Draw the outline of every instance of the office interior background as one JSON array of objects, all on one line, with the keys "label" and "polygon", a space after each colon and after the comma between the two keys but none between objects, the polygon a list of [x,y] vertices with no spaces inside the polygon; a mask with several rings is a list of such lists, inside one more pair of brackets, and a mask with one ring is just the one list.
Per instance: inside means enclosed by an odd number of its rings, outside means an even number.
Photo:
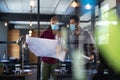
[{"label": "office interior background", "polygon": [[[33,37],[39,37],[39,36],[43,31],[49,27],[50,23],[50,18],[55,15],[59,17],[60,21],[59,23],[61,28],[63,27],[66,28],[69,24],[69,19],[71,15],[78,15],[80,20],[80,26],[84,29],[90,31],[96,43],[97,49],[97,65],[98,63],[96,71],[100,72],[98,67],[101,66],[100,64],[103,63],[102,65],[105,68],[99,69],[103,71],[103,74],[99,74],[95,73],[96,75],[95,79],[93,80],[120,80],[120,62],[119,64],[120,57],[119,55],[120,51],[119,47],[120,47],[119,37],[120,31],[119,21],[120,13],[120,0],[0,0],[0,58],[1,62],[0,63],[4,64],[9,63],[9,60],[14,60],[16,61],[11,64],[22,64],[22,54],[24,54],[24,68],[30,69],[32,73],[30,76],[25,76],[25,80],[38,80],[40,79],[38,74],[40,74],[40,72],[38,71],[40,67],[38,63],[39,63],[39,58],[32,53],[32,52],[27,49],[23,48],[23,45],[17,43],[17,40],[21,38],[21,35],[24,39],[27,33],[28,34]],[[109,75],[109,68],[111,72],[112,70],[112,74],[110,73]],[[69,79],[64,79],[67,80],[71,80]],[[25,41],[25,39],[22,40]]]}]

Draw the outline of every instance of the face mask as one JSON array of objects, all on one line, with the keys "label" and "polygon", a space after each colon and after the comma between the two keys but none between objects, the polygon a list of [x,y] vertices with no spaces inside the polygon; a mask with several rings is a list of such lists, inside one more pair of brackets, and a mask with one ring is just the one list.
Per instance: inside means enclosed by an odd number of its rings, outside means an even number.
[{"label": "face mask", "polygon": [[58,30],[59,28],[60,27],[56,24],[52,24],[54,25],[51,25],[51,29],[54,30]]},{"label": "face mask", "polygon": [[70,30],[73,31],[76,29],[75,24],[70,24]]}]

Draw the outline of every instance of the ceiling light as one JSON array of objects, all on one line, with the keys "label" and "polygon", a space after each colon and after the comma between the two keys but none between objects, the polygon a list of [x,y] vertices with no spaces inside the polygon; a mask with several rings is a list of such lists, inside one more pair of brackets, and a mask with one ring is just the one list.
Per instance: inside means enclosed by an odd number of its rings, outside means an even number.
[{"label": "ceiling light", "polygon": [[32,36],[32,34],[29,34],[29,36]]},{"label": "ceiling light", "polygon": [[32,30],[29,30],[30,35],[32,32]]},{"label": "ceiling light", "polygon": [[75,7],[79,7],[79,3],[78,2],[74,0],[71,4],[71,6],[75,8]]},{"label": "ceiling light", "polygon": [[90,9],[92,8],[90,4],[86,4],[85,7],[85,8],[89,10]]},{"label": "ceiling light", "polygon": [[69,24],[68,23],[67,28],[69,28]]},{"label": "ceiling light", "polygon": [[33,7],[35,6],[35,1],[33,0],[30,1],[30,6]]},{"label": "ceiling light", "polygon": [[[30,21],[10,21],[9,23],[16,24],[20,24],[21,25],[22,24],[31,26],[30,25]],[[40,25],[50,25],[50,22],[48,21],[49,22],[45,21],[40,21]],[[32,26],[35,25],[37,25],[38,22],[36,21],[31,21],[32,22]],[[60,25],[64,25],[64,23],[60,22],[57,23]]]},{"label": "ceiling light", "polygon": [[30,21],[30,28],[33,24],[32,21],[31,23]]},{"label": "ceiling light", "polygon": [[32,30],[29,30],[29,36],[32,36]]},{"label": "ceiling light", "polygon": [[3,24],[6,26],[8,26],[8,23],[6,22]]},{"label": "ceiling light", "polygon": [[117,21],[100,21],[96,22],[96,25],[117,25],[118,24]]}]

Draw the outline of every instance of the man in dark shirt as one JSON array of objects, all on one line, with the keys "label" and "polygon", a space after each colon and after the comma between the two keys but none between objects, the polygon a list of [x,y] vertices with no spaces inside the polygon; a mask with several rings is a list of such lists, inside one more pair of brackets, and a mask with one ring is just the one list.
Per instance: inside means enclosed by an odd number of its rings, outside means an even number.
[{"label": "man in dark shirt", "polygon": [[91,53],[88,55],[83,54],[85,53],[84,48],[83,49],[84,44],[95,44],[92,36],[88,30],[85,30],[80,27],[79,18],[79,17],[75,15],[76,16],[72,15],[74,16],[71,16],[69,21],[70,25],[69,23],[68,36],[68,42],[69,56],[68,54],[69,58],[73,59],[72,60],[72,67],[73,71],[72,69],[73,73],[73,80],[86,80],[85,73],[82,72],[83,69],[84,71],[84,64],[88,63],[86,62],[90,60],[90,61],[94,60],[94,56],[92,55],[91,54]]},{"label": "man in dark shirt", "polygon": [[[42,80],[48,80],[50,77],[50,75],[53,79],[54,77],[54,70],[56,67],[57,60],[55,58],[45,57],[40,58],[42,59]],[[56,35],[58,37],[60,37],[60,32],[58,31],[59,29],[59,27],[57,23],[58,22],[58,18],[55,16],[51,18],[50,22],[51,26],[46,30],[44,31],[40,37],[41,38],[52,39],[56,39]]]}]

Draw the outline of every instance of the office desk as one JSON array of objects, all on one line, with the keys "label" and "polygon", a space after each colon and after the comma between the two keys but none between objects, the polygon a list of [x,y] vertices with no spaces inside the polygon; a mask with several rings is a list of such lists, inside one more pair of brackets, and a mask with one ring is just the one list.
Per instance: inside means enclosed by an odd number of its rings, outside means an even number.
[{"label": "office desk", "polygon": [[29,73],[16,74],[1,74],[0,76],[0,80],[25,80],[25,76],[31,76],[32,74],[32,72],[27,72]]},{"label": "office desk", "polygon": [[[74,80],[72,76],[72,73],[67,73],[63,71],[57,71],[59,72],[55,72],[55,77],[56,75],[55,80]],[[97,70],[82,70],[83,74],[84,72],[86,76],[86,79],[84,80],[92,80],[93,76],[97,73]]]},{"label": "office desk", "polygon": [[71,73],[59,72],[55,72],[55,80],[72,80],[72,73],[70,74]]}]

